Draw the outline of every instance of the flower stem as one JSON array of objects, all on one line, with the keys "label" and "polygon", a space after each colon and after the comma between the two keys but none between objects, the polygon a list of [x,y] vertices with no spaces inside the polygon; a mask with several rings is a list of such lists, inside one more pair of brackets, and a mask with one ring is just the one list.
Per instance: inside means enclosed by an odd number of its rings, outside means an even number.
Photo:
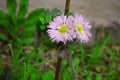
[{"label": "flower stem", "polygon": [[65,14],[66,15],[69,11],[70,4],[70,0],[66,0],[65,11],[64,15]]},{"label": "flower stem", "polygon": [[62,57],[59,56],[57,62],[56,66],[55,79],[53,80],[59,80],[59,77],[60,69],[62,61]]},{"label": "flower stem", "polygon": [[59,80],[60,69],[62,61],[62,59],[68,55],[67,52],[67,46],[62,46],[60,52],[58,54],[58,58],[56,66],[55,79],[53,80]]},{"label": "flower stem", "polygon": [[[61,65],[63,56],[66,56],[65,55],[63,51],[63,53],[64,55],[62,56],[59,55],[58,58],[56,66],[55,79],[53,80],[59,80],[59,76],[60,70]],[[69,11],[70,4],[70,0],[66,0],[65,9],[65,14],[64,12],[65,16]]]}]

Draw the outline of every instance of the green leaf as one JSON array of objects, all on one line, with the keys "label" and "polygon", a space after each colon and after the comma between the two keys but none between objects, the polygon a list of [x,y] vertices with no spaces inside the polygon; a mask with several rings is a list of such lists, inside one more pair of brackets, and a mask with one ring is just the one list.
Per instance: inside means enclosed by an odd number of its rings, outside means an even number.
[{"label": "green leaf", "polygon": [[57,8],[55,8],[51,10],[51,13],[53,17],[55,17],[61,15],[61,11]]},{"label": "green leaf", "polygon": [[33,42],[34,41],[34,37],[25,37],[27,38],[22,38],[22,43],[24,44],[28,44]]},{"label": "green leaf", "polygon": [[70,12],[69,12],[65,15],[70,16],[74,16],[74,14]]},{"label": "green leaf", "polygon": [[68,61],[67,60],[63,60],[62,64],[65,65],[69,64],[68,63]]},{"label": "green leaf", "polygon": [[46,22],[45,18],[42,14],[41,16],[40,14],[39,19],[42,24],[45,24]]},{"label": "green leaf", "polygon": [[66,70],[62,73],[64,75],[61,75],[65,77],[61,77],[64,79],[61,80],[74,80],[73,77],[74,74],[73,73],[71,67],[68,67],[64,69]]},{"label": "green leaf", "polygon": [[41,77],[42,75],[40,71],[35,68],[31,68],[30,66],[31,71],[30,76],[30,80],[42,80]]},{"label": "green leaf", "polygon": [[44,73],[42,77],[42,80],[54,80],[54,72],[50,71],[49,71],[45,73]]},{"label": "green leaf", "polygon": [[13,31],[14,29],[13,21],[12,17],[8,15],[1,10],[0,11],[0,23],[9,33],[9,35],[10,33],[12,37],[14,33]]},{"label": "green leaf", "polygon": [[[112,32],[111,32],[102,43],[97,42],[94,48],[92,48],[89,60],[87,61],[89,61],[89,65],[95,64],[99,61],[101,54],[100,54],[105,46],[106,46],[109,41],[112,34]],[[97,54],[96,55],[96,53],[97,53]]]},{"label": "green leaf", "polygon": [[34,49],[27,57],[28,62],[32,61],[30,60],[36,58],[36,51]]},{"label": "green leaf", "polygon": [[36,27],[35,25],[26,25],[23,31],[23,33],[30,32],[30,31],[33,32],[35,31]]},{"label": "green leaf", "polygon": [[19,19],[21,20],[17,20],[17,28],[19,31],[19,28],[23,27],[25,24],[25,19]]},{"label": "green leaf", "polygon": [[22,44],[26,44],[33,43],[34,39],[34,35],[33,37],[31,34],[27,34],[21,37],[20,38]]},{"label": "green leaf", "polygon": [[45,13],[44,15],[45,19],[45,22],[48,23],[52,20],[52,15],[49,10],[47,10],[43,13]]},{"label": "green leaf", "polygon": [[99,75],[97,75],[95,80],[103,80],[101,75],[97,74]]},{"label": "green leaf", "polygon": [[46,31],[47,27],[45,26],[52,20],[52,16],[49,10],[45,10],[42,15],[39,16],[39,24],[38,22],[37,27],[39,31],[44,31],[42,32]]},{"label": "green leaf", "polygon": [[92,73],[85,69],[84,71],[87,76],[86,80],[92,80]]},{"label": "green leaf", "polygon": [[40,8],[38,9],[37,9],[31,12],[27,18],[25,22],[25,24],[36,24],[38,22],[40,14],[41,16],[45,10],[44,8]]},{"label": "green leaf", "polygon": [[16,11],[17,7],[17,3],[16,0],[7,0],[7,7],[10,14],[10,15],[15,16]]},{"label": "green leaf", "polygon": [[18,19],[22,19],[26,14],[28,9],[28,0],[20,0],[19,10],[18,15]]},{"label": "green leaf", "polygon": [[109,41],[112,35],[112,32],[110,33],[109,34],[106,38],[102,44],[101,48],[103,49],[107,44]]},{"label": "green leaf", "polygon": [[74,67],[76,70],[77,72],[79,67],[79,65],[78,67],[79,63],[79,58],[77,57],[76,56],[73,62]]},{"label": "green leaf", "polygon": [[75,50],[70,50],[71,55],[72,54],[75,54]]},{"label": "green leaf", "polygon": [[56,43],[52,42],[51,41],[48,35],[49,34],[44,34],[44,36],[42,36],[42,40],[41,38],[43,45],[44,45],[48,47],[51,47],[56,45]]},{"label": "green leaf", "polygon": [[8,39],[6,35],[2,33],[0,33],[0,39],[7,41],[8,41]]},{"label": "green leaf", "polygon": [[0,11],[0,24],[4,26],[5,27],[9,26],[9,22],[7,18],[9,16],[1,10]]},{"label": "green leaf", "polygon": [[19,34],[19,37],[22,43],[26,44],[31,43],[34,41],[35,29],[37,28],[33,25],[31,26],[26,26],[23,31]]},{"label": "green leaf", "polygon": [[47,25],[40,25],[40,29],[41,31],[45,31],[47,27],[45,26]]}]

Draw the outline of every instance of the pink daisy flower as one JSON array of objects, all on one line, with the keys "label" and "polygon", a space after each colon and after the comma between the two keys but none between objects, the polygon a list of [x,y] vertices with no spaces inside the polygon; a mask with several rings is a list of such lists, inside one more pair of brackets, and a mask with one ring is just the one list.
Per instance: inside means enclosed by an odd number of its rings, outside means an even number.
[{"label": "pink daisy flower", "polygon": [[56,43],[63,42],[65,45],[67,41],[69,41],[73,40],[73,36],[74,30],[72,24],[73,26],[73,17],[72,16],[66,17],[68,16],[57,16],[57,17],[53,19],[53,22],[52,20],[48,26],[47,25],[48,29],[47,31],[49,35],[51,40],[53,41],[51,42],[58,42]]},{"label": "pink daisy flower", "polygon": [[91,26],[88,21],[84,19],[81,15],[75,14],[74,19],[74,23],[75,31],[76,35],[75,35],[77,39],[84,43],[89,41],[89,39],[91,36],[91,31],[90,33]]}]

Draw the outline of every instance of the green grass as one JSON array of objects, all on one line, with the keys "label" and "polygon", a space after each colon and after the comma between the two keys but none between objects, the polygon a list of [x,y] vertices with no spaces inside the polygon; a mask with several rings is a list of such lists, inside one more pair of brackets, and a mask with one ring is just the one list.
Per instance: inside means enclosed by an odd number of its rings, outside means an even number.
[{"label": "green grass", "polygon": [[[74,69],[77,73],[78,74],[77,79],[80,80],[114,80],[119,79],[119,72],[120,72],[119,68],[120,54],[116,52],[115,48],[111,48],[108,44],[110,44],[109,42],[111,35],[110,33],[104,40],[100,42],[97,40],[94,46],[90,48],[87,47],[83,44],[81,44],[77,42],[75,42],[69,45],[70,51],[69,51],[73,58],[72,63],[68,58],[64,59],[62,63],[61,68],[60,80],[74,80],[75,76],[76,76],[73,71],[72,64],[74,67]],[[54,72],[49,66],[51,66],[55,69],[56,58],[54,53],[56,52],[57,53],[56,48],[49,48],[42,45],[39,47],[35,47],[32,45],[30,45],[34,48],[32,50],[28,52],[24,50],[23,49],[24,46],[19,42],[16,42],[16,47],[15,47],[10,44],[9,45],[11,56],[12,61],[11,74],[11,80],[54,80],[55,73]],[[0,69],[1,69],[0,74],[2,77],[3,75],[3,70],[4,68],[1,65]],[[55,52],[51,52],[51,50],[54,50]],[[2,61],[1,59],[0,63]],[[26,44],[25,46],[27,46]],[[28,47],[29,49],[29,46]]]}]

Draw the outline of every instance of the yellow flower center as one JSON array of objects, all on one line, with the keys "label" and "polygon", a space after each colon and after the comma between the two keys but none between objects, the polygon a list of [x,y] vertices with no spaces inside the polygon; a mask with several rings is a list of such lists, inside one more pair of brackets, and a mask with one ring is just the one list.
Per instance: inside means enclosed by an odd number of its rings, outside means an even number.
[{"label": "yellow flower center", "polygon": [[59,32],[63,33],[67,32],[68,29],[66,25],[61,25],[63,26],[60,26]]},{"label": "yellow flower center", "polygon": [[78,31],[82,32],[83,30],[83,26],[79,24],[77,26]]}]

